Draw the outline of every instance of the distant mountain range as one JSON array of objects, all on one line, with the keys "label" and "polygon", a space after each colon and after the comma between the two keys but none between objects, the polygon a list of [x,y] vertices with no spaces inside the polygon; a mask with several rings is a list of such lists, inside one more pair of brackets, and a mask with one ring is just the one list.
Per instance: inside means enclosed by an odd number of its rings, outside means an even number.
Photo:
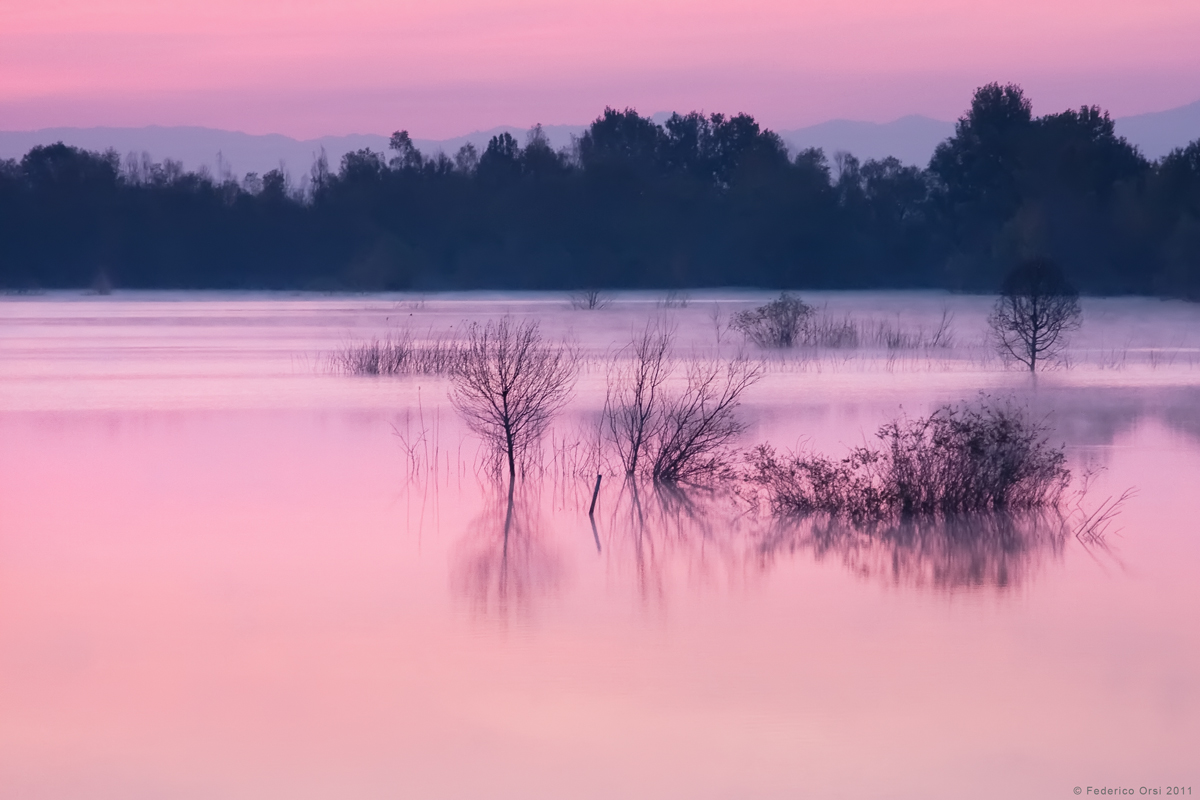
[{"label": "distant mountain range", "polygon": [[1200,100],[1188,105],[1164,111],[1115,119],[1116,132],[1140,148],[1144,156],[1153,159],[1161,158],[1176,148],[1185,146],[1200,137]]},{"label": "distant mountain range", "polygon": [[777,132],[793,152],[808,148],[822,148],[830,158],[837,151],[849,152],[864,161],[894,156],[906,164],[927,165],[937,145],[954,133],[955,123],[917,115],[909,115],[888,123],[875,123],[845,120],[834,120],[808,127]]},{"label": "distant mountain range", "polygon": [[[334,170],[346,153],[365,148],[386,152],[389,136],[368,134],[298,140],[278,134],[256,135],[199,127],[148,127],[138,128],[49,128],[36,131],[0,132],[0,159],[19,158],[34,146],[58,141],[91,150],[115,149],[122,154],[147,152],[155,162],[168,157],[182,162],[187,170],[205,167],[214,173],[241,176],[248,172],[264,173],[282,166],[296,177],[306,174],[322,149]],[[911,114],[886,124],[837,120],[778,133],[793,151],[811,147],[823,148],[828,155],[845,150],[864,160],[892,155],[909,164],[926,165],[937,144],[953,134],[954,123]],[[1200,137],[1200,101],[1179,108],[1116,119],[1116,129],[1149,158],[1155,159]],[[443,140],[415,140],[416,145],[428,155],[441,151],[451,155],[469,141],[481,152],[492,137],[506,131],[524,143],[528,131],[510,126],[504,126]],[[542,128],[553,148],[568,147],[586,128],[582,125],[547,125]],[[653,117],[660,123],[670,115],[661,112]]]}]

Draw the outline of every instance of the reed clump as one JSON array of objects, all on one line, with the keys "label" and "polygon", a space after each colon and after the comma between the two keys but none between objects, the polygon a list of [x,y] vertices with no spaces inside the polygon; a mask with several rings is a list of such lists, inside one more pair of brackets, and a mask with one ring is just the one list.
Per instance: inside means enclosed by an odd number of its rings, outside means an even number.
[{"label": "reed clump", "polygon": [[341,374],[366,376],[427,375],[453,375],[462,365],[464,346],[459,339],[447,336],[433,336],[418,341],[408,330],[382,338],[350,343],[331,355],[332,370]]},{"label": "reed clump", "polygon": [[796,297],[785,292],[775,300],[762,306],[734,314],[729,326],[742,333],[748,341],[763,349],[783,349],[795,347],[818,347],[838,349],[853,349],[868,347],[892,350],[946,348],[953,346],[953,314],[944,310],[939,321],[933,326],[904,326],[898,320],[869,318],[861,319],[847,314],[840,317],[816,309]]},{"label": "reed clump", "polygon": [[848,455],[838,460],[816,453],[779,453],[769,445],[760,445],[747,456],[746,482],[763,493],[772,511],[780,515],[826,514],[858,521],[895,517],[941,515],[968,512],[1024,510],[1057,506],[1070,480],[1063,448],[1050,445],[1045,425],[1031,420],[1025,411],[1007,403],[998,403],[987,399],[971,405],[944,406],[925,418],[893,420],[880,428],[876,435],[878,442],[853,448]]},{"label": "reed clump", "polygon": [[892,350],[914,350],[952,347],[954,341],[952,325],[953,315],[944,311],[941,318],[933,327],[918,326],[912,327],[902,325],[898,320],[866,318],[860,319],[850,316],[837,317],[824,313],[810,315],[805,321],[800,333],[798,343],[808,347],[822,347],[836,349],[855,349],[865,347]]}]

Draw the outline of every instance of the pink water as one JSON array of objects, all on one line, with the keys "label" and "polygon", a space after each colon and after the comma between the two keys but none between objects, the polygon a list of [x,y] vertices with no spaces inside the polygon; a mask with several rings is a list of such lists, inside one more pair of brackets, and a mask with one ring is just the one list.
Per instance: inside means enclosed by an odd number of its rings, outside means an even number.
[{"label": "pink water", "polygon": [[[574,311],[554,297],[312,298],[278,296],[48,296],[0,300],[0,798],[846,798],[1073,797],[1073,787],[1200,787],[1200,370],[1192,365],[1200,312],[1190,305],[1093,300],[1072,368],[1048,372],[1037,384],[986,357],[978,329],[987,299],[895,294],[818,297],[832,308],[917,320],[954,307],[959,347],[935,355],[815,354],[777,364],[747,398],[748,441],[807,442],[829,451],[858,442],[886,418],[987,391],[1016,397],[1049,418],[1075,466],[1103,466],[1089,504],[1136,486],[1103,549],[1065,540],[1019,553],[982,553],[982,570],[958,572],[936,553],[819,549],[797,536],[787,548],[762,546],[770,521],[737,514],[720,498],[642,495],[643,522],[615,479],[603,484],[595,532],[585,513],[593,479],[548,471],[521,484],[507,548],[503,538],[504,494],[476,474],[477,445],[455,420],[440,378],[363,379],[328,374],[321,357],[346,341],[406,324],[425,331],[504,312],[539,317],[551,335],[569,334],[597,360],[648,315],[669,315],[694,346],[714,344],[711,305],[728,311],[755,301],[753,295],[700,295],[685,309],[658,309],[650,296],[629,296],[599,312]],[[557,435],[581,431],[602,398],[603,370],[592,365]],[[438,468],[414,476],[408,441],[423,426]]]}]

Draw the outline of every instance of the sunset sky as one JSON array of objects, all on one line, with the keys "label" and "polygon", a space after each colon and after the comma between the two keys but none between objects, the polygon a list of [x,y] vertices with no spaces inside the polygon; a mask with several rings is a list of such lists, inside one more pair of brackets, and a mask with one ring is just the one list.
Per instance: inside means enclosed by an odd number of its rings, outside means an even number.
[{"label": "sunset sky", "polygon": [[299,137],[408,129],[417,137],[445,137],[502,124],[585,123],[606,105],[634,107],[646,114],[666,110],[747,111],[771,127],[784,129],[839,118],[885,121],[913,112],[950,120],[962,112],[974,87],[991,80],[1022,83],[1040,113],[1095,102],[1118,116],[1165,109],[1200,99],[1200,3],[1195,0],[826,0],[605,0],[336,0],[0,0],[0,131],[55,126],[203,125],[256,133],[277,132]]}]

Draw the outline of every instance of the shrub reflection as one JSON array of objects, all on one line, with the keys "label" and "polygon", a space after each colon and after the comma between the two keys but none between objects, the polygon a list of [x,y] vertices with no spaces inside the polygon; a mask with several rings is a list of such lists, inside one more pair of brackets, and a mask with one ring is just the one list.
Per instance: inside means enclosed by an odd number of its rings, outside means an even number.
[{"label": "shrub reflection", "polygon": [[852,572],[890,584],[951,590],[972,587],[991,587],[1002,590],[1019,586],[1028,581],[1046,559],[1060,556],[1071,528],[1057,511],[993,512],[935,518],[927,517],[858,524],[828,516],[781,520],[761,532],[756,543],[758,557],[765,565],[785,555],[808,551],[819,561],[836,557]]}]

